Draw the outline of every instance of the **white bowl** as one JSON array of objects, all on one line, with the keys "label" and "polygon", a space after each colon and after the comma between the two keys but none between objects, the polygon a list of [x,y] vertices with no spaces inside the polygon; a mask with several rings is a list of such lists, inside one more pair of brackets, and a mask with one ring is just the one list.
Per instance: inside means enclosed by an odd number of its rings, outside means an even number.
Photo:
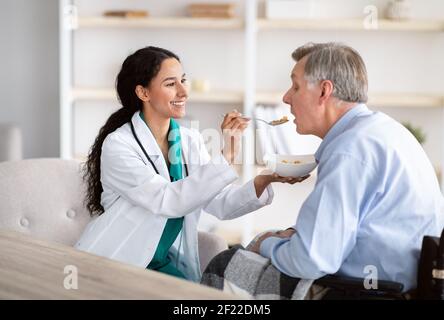
[{"label": "white bowl", "polygon": [[[316,168],[317,164],[314,155],[289,155],[273,154],[271,155],[266,155],[264,158],[267,168],[281,176],[286,177],[300,177],[305,176],[311,172]],[[296,160],[300,163],[295,163]]]}]

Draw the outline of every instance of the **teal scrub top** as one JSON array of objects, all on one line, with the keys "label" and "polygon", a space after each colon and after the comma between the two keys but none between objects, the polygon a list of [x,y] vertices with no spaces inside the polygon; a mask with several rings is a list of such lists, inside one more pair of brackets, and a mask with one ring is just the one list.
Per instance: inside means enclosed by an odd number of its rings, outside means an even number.
[{"label": "teal scrub top", "polygon": [[[181,278],[185,278],[182,272],[180,272],[168,256],[169,249],[170,249],[183,227],[183,217],[179,218],[172,218],[168,219],[153,258],[147,267],[149,269],[164,273]],[[178,123],[174,119],[170,119],[170,125],[168,135],[168,146],[170,151],[173,145],[176,151],[175,158],[170,161],[169,169],[170,179],[173,182],[183,178],[182,167],[182,156],[180,131]],[[140,112],[140,117],[144,120],[143,112]]]}]

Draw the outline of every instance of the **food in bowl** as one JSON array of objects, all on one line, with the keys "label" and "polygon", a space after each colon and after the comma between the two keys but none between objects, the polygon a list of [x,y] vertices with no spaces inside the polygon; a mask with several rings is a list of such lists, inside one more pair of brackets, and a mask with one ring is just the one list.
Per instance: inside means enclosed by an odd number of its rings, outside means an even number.
[{"label": "food in bowl", "polygon": [[288,161],[284,159],[285,160],[281,160],[282,163],[298,164],[302,162],[298,160],[291,161]]},{"label": "food in bowl", "polygon": [[267,168],[281,176],[286,177],[302,177],[307,175],[315,169],[317,165],[314,155],[287,155],[274,154],[264,157],[264,161],[266,164]]}]

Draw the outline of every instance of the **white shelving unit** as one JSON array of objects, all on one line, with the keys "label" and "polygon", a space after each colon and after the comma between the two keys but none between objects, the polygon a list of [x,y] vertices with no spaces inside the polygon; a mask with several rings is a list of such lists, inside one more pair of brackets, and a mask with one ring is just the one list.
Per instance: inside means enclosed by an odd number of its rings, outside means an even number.
[{"label": "white shelving unit", "polygon": [[[162,32],[168,32],[175,29],[186,30],[235,30],[243,34],[245,54],[243,58],[245,76],[243,87],[238,91],[230,91],[190,92],[190,102],[225,104],[243,104],[243,112],[248,116],[252,115],[256,104],[276,104],[281,102],[283,92],[265,91],[257,91],[257,46],[262,31],[272,32],[280,30],[311,31],[342,31],[377,32],[381,31],[400,32],[444,33],[444,21],[436,21],[416,20],[399,22],[380,19],[378,23],[378,29],[367,30],[364,25],[362,19],[314,19],[270,20],[258,17],[258,0],[245,0],[245,13],[243,18],[227,19],[214,19],[177,17],[125,19],[96,16],[76,16],[76,9],[72,4],[72,0],[60,0],[60,121],[61,125],[60,134],[60,149],[62,158],[74,158],[73,141],[75,134],[73,130],[73,107],[76,102],[81,101],[116,100],[116,95],[113,88],[77,87],[73,86],[73,35],[77,30],[100,29],[129,29],[128,34],[133,29],[163,29]],[[435,95],[420,93],[404,93],[400,92],[386,93],[373,92],[369,94],[369,105],[377,107],[391,107],[408,108],[412,107],[439,108],[444,107],[444,95]],[[249,139],[244,150],[244,161],[252,163],[254,155],[254,141]],[[251,166],[243,166],[242,171],[244,179],[250,179],[255,173],[255,168]],[[253,230],[246,228],[242,237],[247,240]],[[254,129],[250,128],[248,134],[253,135]],[[444,130],[442,136],[444,142]]]},{"label": "white shelving unit", "polygon": [[371,32],[386,31],[408,32],[412,31],[429,32],[444,32],[444,21],[436,20],[432,21],[426,20],[397,21],[382,19],[378,19],[378,27],[374,29],[366,27],[362,19],[280,19],[258,19],[258,26],[260,30],[281,29],[286,29],[303,30],[307,31],[312,30],[348,31],[367,31]]},{"label": "white shelving unit", "polygon": [[60,83],[59,85],[60,89],[60,154],[61,158],[69,159],[73,157],[72,140],[73,140],[72,111],[72,68],[72,32],[74,25],[72,19],[76,16],[76,11],[70,0],[59,0],[59,33],[60,69],[59,73]]},{"label": "white shelving unit", "polygon": [[243,20],[235,18],[231,19],[196,18],[182,17],[184,18],[176,17],[170,17],[158,18],[154,17],[146,18],[136,18],[126,19],[111,17],[80,17],[78,20],[78,24],[79,28],[95,28],[99,27],[104,28],[110,27],[111,28],[162,28],[169,29],[173,28],[202,29],[242,29],[244,25]]}]

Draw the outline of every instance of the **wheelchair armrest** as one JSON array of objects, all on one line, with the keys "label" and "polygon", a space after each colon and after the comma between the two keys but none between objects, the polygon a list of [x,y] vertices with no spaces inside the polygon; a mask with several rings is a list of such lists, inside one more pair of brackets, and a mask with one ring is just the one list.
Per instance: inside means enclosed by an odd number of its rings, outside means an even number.
[{"label": "wheelchair armrest", "polygon": [[365,289],[364,284],[365,278],[358,278],[341,276],[333,275],[328,275],[316,280],[314,283],[323,286],[328,287],[334,290],[343,292],[345,293],[345,297],[349,296],[360,297],[383,297],[402,298],[402,293],[404,287],[402,283],[394,282],[390,281],[378,280],[377,285],[377,289]]}]

